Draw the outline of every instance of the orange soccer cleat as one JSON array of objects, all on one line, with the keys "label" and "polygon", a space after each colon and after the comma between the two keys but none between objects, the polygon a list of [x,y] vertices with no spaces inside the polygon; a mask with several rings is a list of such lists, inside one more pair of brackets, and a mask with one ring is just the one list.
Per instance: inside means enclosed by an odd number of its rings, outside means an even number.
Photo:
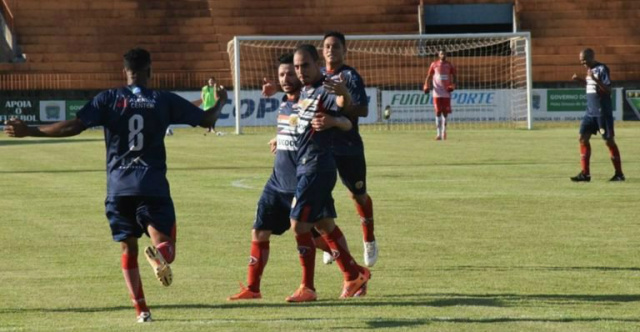
[{"label": "orange soccer cleat", "polygon": [[288,302],[305,302],[316,301],[317,299],[317,295],[315,291],[303,285],[300,285],[300,286],[292,295],[287,297],[286,300]]},{"label": "orange soccer cleat", "polygon": [[227,298],[228,301],[242,300],[261,299],[262,297],[260,292],[255,292],[251,291],[248,287],[245,287],[241,284],[240,283],[241,290],[240,292]]},{"label": "orange soccer cleat", "polygon": [[364,296],[366,293],[366,287],[367,283],[371,278],[371,274],[370,270],[366,268],[362,268],[363,270],[356,279],[349,281],[344,281],[343,291],[340,296],[341,299],[360,296]]}]

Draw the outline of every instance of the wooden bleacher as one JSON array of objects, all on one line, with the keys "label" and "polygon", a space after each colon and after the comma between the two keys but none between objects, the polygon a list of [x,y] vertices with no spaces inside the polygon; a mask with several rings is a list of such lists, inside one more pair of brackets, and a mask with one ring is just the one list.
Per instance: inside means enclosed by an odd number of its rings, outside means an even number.
[{"label": "wooden bleacher", "polygon": [[[108,1],[90,0],[6,0],[14,14],[19,45],[27,56],[26,63],[0,63],[0,89],[99,89],[121,84],[121,55],[131,47],[140,46],[151,50],[154,63],[154,86],[160,88],[199,88],[208,76],[215,75],[222,84],[231,85],[226,43],[235,35],[317,35],[329,30],[338,30],[348,34],[415,34],[418,30],[417,10],[420,0],[305,0],[292,7],[290,0],[112,0]],[[595,49],[597,59],[610,66],[615,81],[637,81],[640,74],[640,36],[635,27],[640,15],[640,0],[511,0],[515,1],[521,30],[531,31],[533,39],[533,82],[568,82],[573,72],[583,71],[578,61],[578,54],[585,46]],[[423,0],[425,5],[467,3],[502,3],[510,0]]]},{"label": "wooden bleacher", "polygon": [[638,34],[637,23],[640,18],[640,0],[538,0],[534,1],[518,0],[521,29],[532,31],[533,71],[533,82],[558,82],[569,81],[573,73],[581,74],[584,70],[579,63],[578,56],[581,50],[588,47],[596,51],[596,59],[608,65],[614,81],[638,81],[640,77],[640,34]]}]

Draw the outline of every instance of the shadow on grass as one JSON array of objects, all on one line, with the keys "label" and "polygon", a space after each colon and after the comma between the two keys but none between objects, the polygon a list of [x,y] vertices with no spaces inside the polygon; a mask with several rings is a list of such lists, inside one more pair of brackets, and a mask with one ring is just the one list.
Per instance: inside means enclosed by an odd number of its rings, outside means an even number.
[{"label": "shadow on grass", "polygon": [[618,267],[596,266],[565,266],[567,267],[557,266],[451,266],[447,267],[437,268],[437,270],[450,271],[505,271],[520,270],[543,271],[610,271],[614,272],[621,271],[635,272],[640,271],[640,267]]},{"label": "shadow on grass", "polygon": [[[421,293],[416,294],[397,294],[378,297],[371,297],[361,300],[357,299],[349,300],[337,300],[331,299],[312,302],[291,304],[287,303],[273,303],[258,301],[229,302],[214,304],[193,303],[189,304],[160,304],[151,306],[155,308],[171,309],[218,310],[247,308],[292,308],[353,307],[443,307],[466,306],[501,307],[516,307],[521,306],[523,302],[545,302],[550,301],[554,304],[584,304],[589,305],[593,302],[606,302],[617,303],[640,302],[640,294],[520,294],[508,293],[486,294],[440,293]],[[72,312],[83,313],[131,310],[131,306],[115,306],[113,307],[81,307],[59,308],[0,308],[0,314],[7,313],[36,312]],[[603,320],[611,320],[608,318],[592,318],[588,317],[584,319]],[[393,299],[385,301],[385,297]]]},{"label": "shadow on grass", "polygon": [[379,319],[366,321],[366,323],[371,329],[388,328],[394,328],[411,327],[424,325],[428,325],[434,323],[449,323],[472,324],[478,324],[517,323],[523,322],[528,323],[563,323],[604,322],[602,321],[611,322],[636,323],[640,322],[640,319],[632,318],[600,317],[568,317],[556,318],[534,317],[498,317],[476,318],[443,318],[433,317],[435,318],[413,319],[408,320],[396,319]]},{"label": "shadow on grass", "polygon": [[[231,317],[224,313],[227,309],[232,310],[245,309],[249,312],[255,308],[285,308],[294,311],[305,312],[310,309],[322,307],[374,307],[391,306],[396,308],[407,307],[434,307],[470,305],[477,306],[500,306],[502,298],[511,298],[518,301],[530,299],[551,298],[567,299],[571,301],[640,301],[640,295],[547,295],[491,294],[423,294],[417,295],[415,301],[381,301],[374,298],[369,301],[341,301],[331,300],[294,304],[280,303],[240,302],[217,304],[167,304],[153,305],[151,309],[180,310],[204,310],[211,311],[213,317],[209,319],[161,318],[155,320],[159,322],[175,322],[207,324],[233,323],[278,322],[290,322],[296,324],[313,321],[335,321],[332,317],[322,318],[305,317],[293,314],[288,318],[281,318],[256,317],[240,314]],[[385,318],[381,317],[363,320],[366,329],[397,328],[417,328],[437,323],[462,324],[540,323],[554,323],[558,324],[571,323],[590,323],[603,322],[640,324],[640,318],[603,316],[547,317],[542,316],[534,317],[524,317],[520,315],[516,317],[479,317],[475,318],[461,317],[430,317],[426,311],[425,318],[419,319]],[[114,312],[118,311],[131,312],[132,306],[114,306],[108,307],[35,308],[16,308],[0,309],[0,314],[24,314],[79,313]],[[448,297],[443,299],[429,300],[434,297]]]},{"label": "shadow on grass", "polygon": [[[269,170],[273,168],[269,166],[221,166],[217,167],[169,167],[168,172],[191,171],[223,170]],[[104,168],[99,169],[87,169],[81,170],[73,169],[51,170],[1,170],[0,174],[23,174],[44,173],[48,174],[65,173],[82,173],[105,172]]]},{"label": "shadow on grass", "polygon": [[103,142],[104,140],[103,138],[87,139],[72,139],[64,138],[62,139],[12,139],[0,140],[0,146],[26,145],[47,144],[64,144],[77,143],[94,142],[98,141]]}]

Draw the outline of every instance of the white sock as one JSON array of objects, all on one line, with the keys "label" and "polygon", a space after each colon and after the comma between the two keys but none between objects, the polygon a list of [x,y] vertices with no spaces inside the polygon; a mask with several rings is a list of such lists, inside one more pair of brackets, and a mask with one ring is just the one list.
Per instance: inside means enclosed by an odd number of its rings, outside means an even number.
[{"label": "white sock", "polygon": [[440,117],[436,115],[435,121],[436,123],[437,136],[440,137],[441,135],[440,121]]},{"label": "white sock", "polygon": [[447,118],[443,115],[442,114],[442,118],[441,122],[442,128],[441,130],[443,137],[446,135],[446,128]]}]

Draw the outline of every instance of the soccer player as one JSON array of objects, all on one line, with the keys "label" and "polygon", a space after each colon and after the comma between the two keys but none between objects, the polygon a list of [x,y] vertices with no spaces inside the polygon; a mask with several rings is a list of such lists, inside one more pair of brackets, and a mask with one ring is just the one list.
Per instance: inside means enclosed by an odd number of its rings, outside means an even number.
[{"label": "soccer player", "polygon": [[[330,79],[325,81],[325,89],[329,92],[341,96],[349,95],[352,102],[344,107],[341,111],[352,121],[353,127],[350,131],[336,134],[333,144],[333,150],[339,174],[343,184],[347,187],[360,217],[363,235],[364,251],[364,264],[369,267],[373,266],[378,258],[378,248],[374,232],[374,219],[372,198],[367,194],[366,177],[366,164],[363,141],[359,133],[358,118],[368,116],[368,98],[366,94],[364,81],[355,69],[345,64],[345,58],[347,51],[345,36],[339,32],[332,31],[325,34],[323,41],[323,54],[326,66],[323,71]],[[331,256],[325,254],[324,263],[332,263]]]},{"label": "soccer player", "polygon": [[447,59],[447,52],[444,50],[439,50],[438,54],[439,60],[432,62],[429,68],[423,87],[424,94],[428,94],[433,88],[433,102],[435,109],[435,118],[437,134],[435,140],[446,140],[447,136],[446,129],[448,115],[452,112],[451,105],[451,97],[450,93],[454,91],[456,79],[455,81],[456,72],[455,68]]},{"label": "soccer player", "polygon": [[[201,90],[202,109],[207,109],[211,108],[215,104],[219,97],[218,94],[218,88],[215,77],[210,77],[207,81],[207,83]],[[211,127],[207,128],[207,131],[204,133],[205,137],[207,133],[215,133],[216,135],[220,135],[215,129],[215,125],[216,121],[214,121]]]},{"label": "soccer player", "polygon": [[[332,123],[335,118],[341,116],[340,106],[350,105],[350,94],[338,96],[327,91],[323,85],[324,77],[320,69],[318,52],[314,46],[305,44],[298,47],[294,55],[294,65],[296,73],[303,86],[298,104],[298,116],[290,121],[297,135],[296,144],[297,148],[296,165],[297,185],[290,217],[298,248],[300,260],[303,270],[302,284],[291,296],[287,297],[287,302],[302,302],[317,300],[314,284],[314,273],[316,248],[311,231],[314,227],[318,230],[333,252],[333,256],[344,275],[343,289],[340,298],[348,298],[365,294],[367,281],[372,277],[368,268],[360,267],[349,253],[345,237],[335,223],[334,218],[336,217],[334,203],[331,193],[337,180],[336,163],[332,149],[333,137],[338,129],[332,127]],[[337,127],[343,130],[350,130],[352,125],[351,121],[347,121]],[[324,215],[328,211],[330,216]]]},{"label": "soccer player", "polygon": [[220,99],[214,107],[203,111],[188,101],[172,93],[152,90],[146,87],[151,74],[151,56],[145,49],[135,48],[124,54],[124,70],[127,80],[126,86],[101,92],[82,108],[74,119],[37,127],[28,127],[23,121],[12,119],[5,122],[5,133],[11,137],[66,137],[78,135],[89,127],[103,126],[107,153],[107,196],[105,202],[106,217],[109,221],[113,239],[121,244],[121,265],[126,285],[137,314],[137,322],[151,322],[150,311],[146,303],[138,266],[138,239],[145,233],[150,237],[153,245],[146,248],[144,252],[158,280],[167,287],[172,281],[172,272],[169,264],[175,259],[176,219],[166,174],[167,169],[164,143],[165,131],[170,124],[187,124],[206,128],[211,125],[219,108],[223,106],[227,96],[224,90],[218,91]]},{"label": "soccer player", "polygon": [[[293,64],[293,53],[283,54],[279,59],[278,77],[279,83],[285,93],[278,111],[278,130],[277,137],[269,142],[271,152],[275,154],[273,171],[263,190],[260,198],[252,231],[252,238],[247,279],[247,287],[241,286],[240,292],[228,298],[229,301],[256,299],[261,298],[260,286],[261,278],[268,261],[270,238],[272,234],[280,235],[290,228],[290,219],[291,207],[297,184],[296,171],[296,134],[291,125],[298,118],[297,109],[293,107],[298,101],[300,93],[301,84],[296,75]],[[341,121],[343,126],[349,126],[349,120],[343,117],[337,117],[332,125],[338,125]],[[331,217],[330,211],[321,212],[321,217]],[[324,242],[323,238],[316,238],[316,246]]]},{"label": "soccer player", "polygon": [[588,48],[582,51],[579,55],[580,63],[587,69],[585,78],[580,77],[574,73],[572,79],[586,85],[587,109],[580,126],[579,137],[582,171],[577,175],[569,179],[575,182],[588,182],[591,180],[590,171],[590,160],[591,152],[590,137],[595,134],[599,133],[605,141],[610,153],[615,172],[610,181],[625,181],[625,177],[622,171],[620,153],[617,145],[614,139],[614,133],[613,110],[611,96],[611,86],[610,73],[607,66],[595,60],[595,53],[592,49]]}]

